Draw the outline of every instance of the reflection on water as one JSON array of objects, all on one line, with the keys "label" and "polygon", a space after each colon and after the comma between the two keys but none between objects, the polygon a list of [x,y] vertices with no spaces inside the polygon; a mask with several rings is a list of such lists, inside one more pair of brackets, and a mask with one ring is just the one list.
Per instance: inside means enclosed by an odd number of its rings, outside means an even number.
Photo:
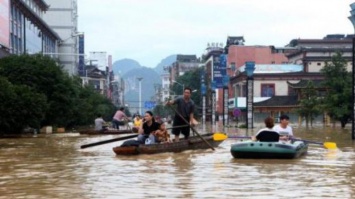
[{"label": "reflection on water", "polygon": [[[311,145],[307,155],[299,159],[289,160],[272,160],[234,159],[230,153],[230,146],[237,140],[229,138],[215,150],[204,150],[188,151],[180,153],[167,153],[152,155],[143,155],[127,157],[123,156],[116,156],[111,149],[122,142],[105,144],[81,150],[80,145],[118,137],[113,135],[97,136],[81,136],[77,134],[60,134],[34,138],[0,139],[0,198],[167,198],[315,198],[355,198],[354,193],[355,189],[354,144],[348,131],[317,128],[309,130],[295,128],[295,135],[304,139],[322,142],[327,141],[335,142],[340,150],[328,150],[317,144]],[[245,136],[246,132],[242,130],[226,129],[229,134]]]}]

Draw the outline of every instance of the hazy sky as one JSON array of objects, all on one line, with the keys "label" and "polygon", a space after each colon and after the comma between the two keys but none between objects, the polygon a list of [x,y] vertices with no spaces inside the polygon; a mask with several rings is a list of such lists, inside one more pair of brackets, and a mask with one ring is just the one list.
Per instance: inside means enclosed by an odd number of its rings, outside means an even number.
[{"label": "hazy sky", "polygon": [[355,0],[78,0],[79,24],[79,31],[85,32],[85,48],[86,54],[92,51],[104,51],[113,56],[113,61],[125,58],[136,59],[142,66],[154,67],[163,59],[172,54],[194,54],[200,57],[204,52],[209,42],[225,43],[228,36],[244,36],[245,45],[273,45],[277,47],[285,46],[294,38],[313,39],[321,39],[327,34],[353,34],[354,29],[347,17],[350,16],[350,6]]}]

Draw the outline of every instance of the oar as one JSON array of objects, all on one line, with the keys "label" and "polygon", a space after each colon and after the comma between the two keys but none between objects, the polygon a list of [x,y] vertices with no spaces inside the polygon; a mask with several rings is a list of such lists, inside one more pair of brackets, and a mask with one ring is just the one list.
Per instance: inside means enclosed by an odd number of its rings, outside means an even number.
[{"label": "oar", "polygon": [[108,140],[101,141],[93,143],[83,145],[80,147],[81,149],[90,147],[104,144],[113,142],[127,139],[134,138],[138,136],[138,134],[134,135],[133,135],[122,137],[116,138]]},{"label": "oar", "polygon": [[171,129],[184,127],[188,127],[190,125],[178,125],[180,126],[175,126],[167,128],[165,129]]},{"label": "oar", "polygon": [[213,146],[208,142],[190,125],[188,121],[186,121],[186,119],[178,112],[177,111],[173,106],[169,104],[169,105],[174,112],[190,127],[205,143],[213,150],[215,150]]},{"label": "oar", "polygon": [[319,142],[307,140],[295,139],[292,140],[307,142],[308,143],[322,145],[326,148],[329,149],[337,149],[337,146],[335,142]]},{"label": "oar", "polygon": [[232,138],[241,139],[250,139],[253,137],[249,136],[228,136],[228,138]]}]

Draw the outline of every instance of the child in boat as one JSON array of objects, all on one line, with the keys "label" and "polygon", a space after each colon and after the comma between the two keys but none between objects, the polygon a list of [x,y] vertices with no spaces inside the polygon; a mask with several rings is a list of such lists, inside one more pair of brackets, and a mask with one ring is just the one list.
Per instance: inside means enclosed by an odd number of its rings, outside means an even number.
[{"label": "child in boat", "polygon": [[161,122],[159,124],[159,129],[151,133],[149,137],[146,141],[145,144],[149,144],[164,143],[171,142],[170,136],[166,128],[165,123]]},{"label": "child in boat", "polygon": [[158,130],[156,130],[154,134],[156,138],[157,142],[162,143],[171,142],[170,138],[170,134],[168,132],[166,128],[166,126],[164,122],[161,122]]},{"label": "child in boat", "polygon": [[137,114],[134,118],[133,123],[132,131],[134,132],[138,132],[138,130],[141,125],[143,121],[143,120],[140,115]]}]

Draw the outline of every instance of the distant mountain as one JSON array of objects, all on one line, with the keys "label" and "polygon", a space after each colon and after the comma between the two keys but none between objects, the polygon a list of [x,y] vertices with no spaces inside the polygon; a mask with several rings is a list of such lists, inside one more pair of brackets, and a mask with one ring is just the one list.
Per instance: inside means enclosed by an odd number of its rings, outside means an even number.
[{"label": "distant mountain", "polygon": [[119,74],[123,75],[129,71],[133,69],[140,68],[141,66],[138,61],[131,59],[129,59],[125,58],[127,59],[122,59],[114,62],[113,65],[112,69],[113,69],[115,75]]},{"label": "distant mountain", "polygon": [[176,55],[170,55],[162,60],[155,68],[151,68],[142,66],[136,61],[132,59],[124,59],[113,62],[113,70],[115,75],[119,75],[124,79],[125,83],[125,101],[129,106],[132,113],[139,111],[139,82],[137,79],[138,77],[142,77],[141,83],[142,97],[142,112],[148,110],[144,108],[144,102],[149,101],[154,101],[155,95],[155,85],[157,84],[161,85],[162,81],[160,76],[164,71],[164,66],[169,66],[176,61]]},{"label": "distant mountain", "polygon": [[164,66],[170,66],[174,61],[175,63],[177,55],[171,55],[162,60],[161,61],[154,69],[158,74],[163,74],[164,72]]},{"label": "distant mountain", "polygon": [[144,109],[144,102],[147,101],[154,101],[155,97],[155,89],[154,85],[157,84],[161,84],[161,79],[159,74],[151,68],[143,67],[138,68],[132,69],[122,76],[122,77],[125,81],[125,100],[127,104],[131,107],[131,112],[136,112],[136,110],[139,110],[139,82],[136,78],[142,77],[141,84],[141,88],[142,94],[141,98],[142,102],[142,112],[146,111],[146,109]]}]

